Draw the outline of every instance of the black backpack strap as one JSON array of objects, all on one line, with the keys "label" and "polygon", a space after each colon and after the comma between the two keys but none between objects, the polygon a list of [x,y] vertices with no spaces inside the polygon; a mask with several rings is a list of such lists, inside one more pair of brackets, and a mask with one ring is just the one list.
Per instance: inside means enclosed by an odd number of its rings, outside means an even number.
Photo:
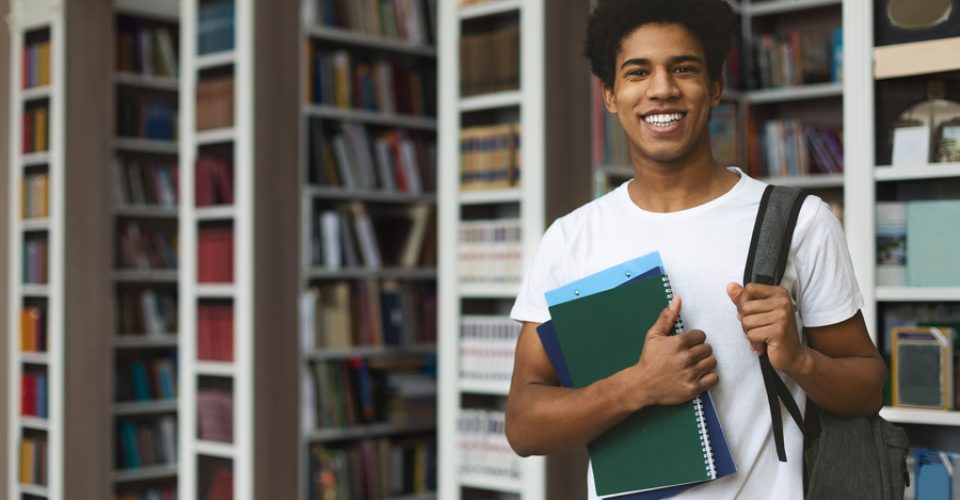
[{"label": "black backpack strap", "polygon": [[[744,286],[749,283],[756,283],[768,285],[779,285],[785,271],[794,229],[806,194],[798,189],[771,185],[765,189],[759,208],[752,237],[743,279]],[[788,412],[800,428],[804,429],[803,418],[797,404],[789,390],[770,363],[767,354],[762,354],[759,359],[770,410],[777,453],[781,462],[787,462],[786,458],[780,402],[782,401]]]}]

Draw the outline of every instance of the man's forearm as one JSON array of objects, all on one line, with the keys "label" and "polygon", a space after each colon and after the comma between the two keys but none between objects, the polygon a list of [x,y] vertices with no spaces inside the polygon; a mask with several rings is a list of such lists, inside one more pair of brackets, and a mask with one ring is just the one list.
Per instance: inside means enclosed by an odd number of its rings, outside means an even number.
[{"label": "man's forearm", "polygon": [[865,416],[876,412],[882,405],[883,386],[887,379],[887,367],[880,357],[845,357],[833,358],[809,347],[805,347],[803,359],[796,370],[787,374],[799,383],[809,397],[822,409],[846,416]]}]

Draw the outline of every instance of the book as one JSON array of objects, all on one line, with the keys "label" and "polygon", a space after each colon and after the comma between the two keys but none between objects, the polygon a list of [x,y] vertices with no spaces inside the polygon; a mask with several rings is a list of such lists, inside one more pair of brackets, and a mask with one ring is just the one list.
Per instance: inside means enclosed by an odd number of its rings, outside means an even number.
[{"label": "book", "polygon": [[[667,278],[649,268],[623,273],[618,269],[630,263],[614,266],[613,272],[602,272],[564,287],[548,301],[555,333],[566,368],[557,371],[569,373],[562,381],[574,387],[582,387],[634,364],[643,348],[644,335],[622,335],[623,330],[645,332],[655,321],[672,296]],[[713,413],[712,404],[705,411],[703,398],[696,398],[686,404],[645,408],[618,424],[588,445],[592,462],[598,495],[605,496],[652,492],[668,487],[699,484],[735,470],[720,430],[715,437],[717,447],[713,446],[707,416]],[[659,263],[659,255],[655,252],[637,260]],[[715,450],[722,456],[723,470],[718,470]],[[655,454],[639,450],[660,450]],[[646,474],[637,474],[637,470],[650,471]],[[620,275],[619,283],[610,279]]]},{"label": "book", "polygon": [[894,406],[948,410],[953,409],[954,401],[954,362],[956,331],[948,327],[901,327],[893,329],[892,373],[892,397]]},{"label": "book", "polygon": [[909,202],[907,206],[906,238],[909,243],[907,247],[907,285],[912,286],[960,286],[960,266],[956,266],[956,256],[960,254],[960,200],[940,200],[938,201],[921,201]]}]

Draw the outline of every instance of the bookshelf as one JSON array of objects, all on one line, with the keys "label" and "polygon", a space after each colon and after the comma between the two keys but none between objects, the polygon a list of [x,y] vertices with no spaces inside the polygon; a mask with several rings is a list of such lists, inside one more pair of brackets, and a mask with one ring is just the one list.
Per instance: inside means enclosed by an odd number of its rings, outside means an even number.
[{"label": "bookshelf", "polygon": [[101,334],[109,328],[108,312],[101,298],[110,294],[110,239],[107,219],[108,153],[99,127],[90,127],[89,122],[105,115],[109,109],[109,69],[105,60],[92,56],[107,51],[109,7],[105,2],[91,2],[82,7],[57,1],[16,1],[10,3],[9,114],[8,220],[6,293],[7,313],[5,464],[4,496],[11,498],[64,498],[66,494],[98,498],[109,496],[109,463],[81,459],[91,453],[108,455],[110,388],[98,381],[109,380],[109,338]]},{"label": "bookshelf", "polygon": [[178,468],[177,497],[183,500],[294,498],[296,494],[297,401],[295,360],[297,244],[295,232],[287,230],[298,222],[295,138],[297,118],[295,105],[297,46],[296,28],[298,9],[293,2],[256,2],[252,0],[180,0],[179,5],[180,28],[179,117],[179,281]]},{"label": "bookshelf", "polygon": [[[590,199],[589,136],[574,124],[589,122],[589,72],[580,52],[589,1],[550,2],[498,0],[467,5],[443,4],[439,19],[439,164],[461,168],[439,168],[439,296],[451,299],[440,309],[439,372],[439,499],[503,498],[538,499],[584,497],[586,457],[580,450],[558,456],[519,458],[510,449],[501,429],[518,326],[507,317],[517,292],[524,267],[530,263],[542,233],[554,219]],[[471,451],[481,438],[497,449],[482,457]],[[493,251],[489,243],[493,234],[503,234],[503,242]],[[488,67],[485,54],[495,54],[501,68]],[[491,264],[482,256],[493,252],[502,256]],[[502,74],[501,82],[484,81],[488,74]],[[490,144],[498,144],[495,154],[484,156]]]},{"label": "bookshelf", "polygon": [[[177,115],[179,93],[179,5],[174,1],[152,2],[114,1],[112,81],[114,109],[112,179],[114,253],[113,292],[110,306],[113,313],[113,386],[117,388],[111,417],[113,469],[111,476],[114,495],[134,495],[138,498],[177,491],[176,423],[177,413],[178,282],[176,236],[178,229],[177,172],[178,168]],[[150,435],[157,446],[144,447],[140,435]]]},{"label": "bookshelf", "polygon": [[[300,156],[301,209],[300,228],[300,372],[301,407],[299,461],[301,500],[323,499],[332,488],[350,488],[350,475],[356,472],[344,459],[359,454],[369,459],[371,474],[394,478],[392,487],[365,479],[362,492],[350,491],[354,498],[436,498],[436,319],[437,313],[436,218],[437,214],[436,109],[436,0],[408,0],[384,4],[384,10],[359,12],[359,2],[303,0],[301,21]],[[319,484],[321,472],[336,484]],[[387,461],[384,449],[403,460]],[[344,82],[331,82],[324,75],[333,73]]]}]

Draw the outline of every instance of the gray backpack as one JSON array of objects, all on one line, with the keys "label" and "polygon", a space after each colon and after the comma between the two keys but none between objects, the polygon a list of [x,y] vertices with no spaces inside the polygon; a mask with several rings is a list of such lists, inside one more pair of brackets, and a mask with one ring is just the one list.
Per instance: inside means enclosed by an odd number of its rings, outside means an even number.
[{"label": "gray backpack", "polygon": [[[780,461],[786,462],[780,402],[803,432],[805,440],[804,487],[806,500],[829,499],[901,500],[909,480],[906,467],[907,439],[904,430],[889,423],[876,414],[869,417],[843,417],[818,409],[809,398],[806,415],[801,415],[797,403],[765,355],[761,355],[760,364],[770,409],[775,443]],[[768,186],[763,195],[754,228],[744,276],[744,284],[752,282],[771,285],[781,283],[786,266],[794,228],[806,194],[795,188]]]}]

